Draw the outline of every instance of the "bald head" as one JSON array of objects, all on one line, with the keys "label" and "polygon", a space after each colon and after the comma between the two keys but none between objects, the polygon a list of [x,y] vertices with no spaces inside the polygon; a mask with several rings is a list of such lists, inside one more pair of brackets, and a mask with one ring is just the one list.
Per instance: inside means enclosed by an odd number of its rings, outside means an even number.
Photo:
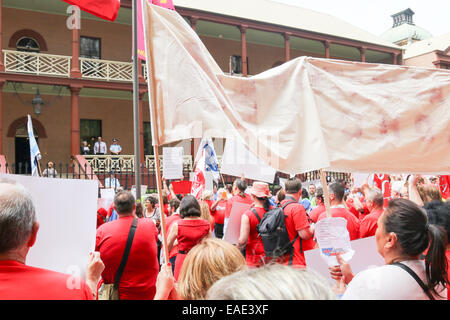
[{"label": "bald head", "polygon": [[30,193],[20,184],[16,182],[2,179],[0,182],[0,254],[16,249],[26,244],[31,234],[34,223],[36,219],[35,214],[35,208]]}]

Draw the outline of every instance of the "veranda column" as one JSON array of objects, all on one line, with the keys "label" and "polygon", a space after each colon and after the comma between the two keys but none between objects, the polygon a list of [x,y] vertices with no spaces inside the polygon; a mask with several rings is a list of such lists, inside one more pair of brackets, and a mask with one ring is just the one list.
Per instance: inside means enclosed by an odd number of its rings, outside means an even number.
[{"label": "veranda column", "polygon": [[247,26],[245,25],[240,25],[239,27],[241,34],[241,47],[242,51],[241,55],[242,65],[242,73],[245,78],[248,75],[247,70],[247,55],[246,36],[246,32]]},{"label": "veranda column", "polygon": [[286,32],[285,34],[284,32],[285,46],[285,60],[286,62],[290,60],[290,33]]},{"label": "veranda column", "polygon": [[1,155],[3,150],[2,149],[2,136],[3,138],[2,131],[2,89],[6,81],[4,80],[0,80],[0,155]]},{"label": "veranda column", "polygon": [[326,40],[325,42],[324,40],[325,54],[325,58],[329,59],[330,57],[330,41]]},{"label": "veranda column", "polygon": [[[0,0],[0,71],[5,71],[5,68],[3,60],[3,55],[2,38],[2,0]],[[1,147],[0,149],[0,155],[1,153]],[[0,147],[1,145],[1,140],[0,142]],[[2,85],[3,87],[3,84]]]},{"label": "veranda column", "polygon": [[393,63],[394,65],[398,65],[399,63],[399,53],[394,53],[393,56]]},{"label": "veranda column", "polygon": [[80,125],[79,114],[79,93],[82,87],[80,86],[70,86],[71,96],[71,155],[76,155],[80,154],[80,128],[79,123]]},{"label": "veranda column", "polygon": [[361,47],[360,49],[359,47],[360,53],[361,62],[366,62],[366,49],[365,47]]},{"label": "veranda column", "polygon": [[[76,26],[72,28],[72,59],[71,64],[70,77],[75,78],[81,78],[82,75],[80,70],[79,53],[80,48],[79,37],[79,31]],[[73,10],[73,14],[76,20],[78,19],[77,14],[77,10]]]}]

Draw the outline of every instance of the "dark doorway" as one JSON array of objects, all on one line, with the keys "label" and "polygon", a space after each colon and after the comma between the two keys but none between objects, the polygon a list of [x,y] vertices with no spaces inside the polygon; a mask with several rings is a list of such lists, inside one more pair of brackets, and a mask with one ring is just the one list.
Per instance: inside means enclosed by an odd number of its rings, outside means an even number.
[{"label": "dark doorway", "polygon": [[[14,170],[16,174],[31,174],[30,152],[29,137],[15,137],[15,168]],[[38,138],[36,138],[36,142],[38,142]]]}]

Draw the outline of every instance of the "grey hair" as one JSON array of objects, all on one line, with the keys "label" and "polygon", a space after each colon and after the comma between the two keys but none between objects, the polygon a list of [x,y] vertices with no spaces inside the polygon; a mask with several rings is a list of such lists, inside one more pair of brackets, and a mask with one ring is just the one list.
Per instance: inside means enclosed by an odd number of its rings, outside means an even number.
[{"label": "grey hair", "polygon": [[4,253],[20,247],[25,244],[30,236],[34,222],[36,221],[35,209],[31,195],[25,188],[24,186],[14,181],[4,179],[0,179],[0,253]]},{"label": "grey hair", "polygon": [[384,200],[383,195],[379,189],[375,187],[369,189],[366,196],[366,200],[368,200],[373,201],[376,206],[378,207],[382,207],[384,203]]},{"label": "grey hair", "polygon": [[279,264],[270,264],[263,267],[244,270],[225,277],[216,282],[207,292],[206,299],[211,300],[336,300],[336,295],[332,290],[329,284],[324,278],[314,271],[309,269],[301,269]]}]

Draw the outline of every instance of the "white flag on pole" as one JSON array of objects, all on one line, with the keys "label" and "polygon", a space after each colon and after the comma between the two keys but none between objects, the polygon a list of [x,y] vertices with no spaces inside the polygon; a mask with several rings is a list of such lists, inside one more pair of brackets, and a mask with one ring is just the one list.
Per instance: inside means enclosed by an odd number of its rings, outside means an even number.
[{"label": "white flag on pole", "polygon": [[29,138],[30,146],[31,169],[32,176],[39,176],[38,167],[38,162],[41,158],[41,154],[38,146],[34,136],[32,122],[30,115],[28,115],[28,121],[27,126]]}]

